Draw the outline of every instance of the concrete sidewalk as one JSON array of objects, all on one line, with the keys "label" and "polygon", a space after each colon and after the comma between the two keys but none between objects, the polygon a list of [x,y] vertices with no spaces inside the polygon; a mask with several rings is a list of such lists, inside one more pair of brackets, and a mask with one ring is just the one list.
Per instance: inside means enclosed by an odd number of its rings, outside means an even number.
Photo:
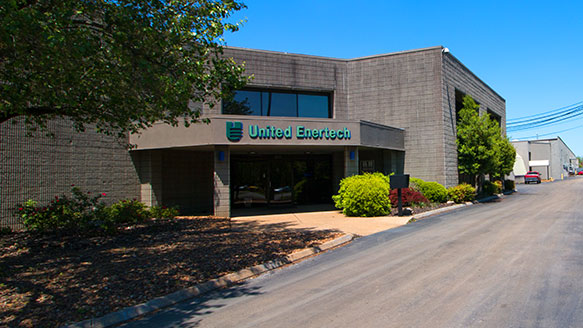
[{"label": "concrete sidewalk", "polygon": [[320,230],[333,230],[363,236],[404,225],[413,217],[411,216],[390,216],[363,218],[361,217],[345,217],[339,210],[331,211],[279,214],[236,217],[231,218],[232,226],[233,229],[255,229],[266,230],[297,229]]}]

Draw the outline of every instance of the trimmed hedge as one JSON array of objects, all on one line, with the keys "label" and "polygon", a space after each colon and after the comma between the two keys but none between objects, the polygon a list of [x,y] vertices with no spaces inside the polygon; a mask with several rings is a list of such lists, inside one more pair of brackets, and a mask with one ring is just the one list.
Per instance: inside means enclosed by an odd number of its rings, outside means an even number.
[{"label": "trimmed hedge", "polygon": [[445,203],[448,199],[448,192],[446,188],[442,185],[437,182],[427,182],[422,180],[418,178],[410,178],[410,184],[412,189],[421,192],[429,201],[437,203]]},{"label": "trimmed hedge", "polygon": [[390,188],[389,178],[381,173],[364,173],[366,174],[347,177],[341,180],[339,190],[337,195],[332,196],[336,207],[342,210],[345,215],[362,217],[381,216],[390,214],[391,207],[391,203],[389,198]]},{"label": "trimmed hedge", "polygon": [[447,189],[449,197],[449,199],[457,203],[463,203],[469,201],[473,201],[476,195],[476,191],[474,187],[465,183],[461,184]]}]

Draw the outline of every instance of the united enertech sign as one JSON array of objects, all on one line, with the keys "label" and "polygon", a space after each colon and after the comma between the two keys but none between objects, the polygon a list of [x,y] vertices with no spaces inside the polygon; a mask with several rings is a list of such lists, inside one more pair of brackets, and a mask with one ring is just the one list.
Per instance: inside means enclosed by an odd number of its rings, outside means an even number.
[{"label": "united enertech sign", "polygon": [[[284,128],[267,125],[263,127],[256,124],[252,124],[248,126],[248,136],[252,139],[280,139],[315,140],[350,140],[352,136],[351,130],[346,127],[335,129],[329,127],[319,128],[309,128],[303,125],[289,125]],[[226,122],[226,131],[227,139],[234,142],[241,140],[244,128],[242,122]]]}]

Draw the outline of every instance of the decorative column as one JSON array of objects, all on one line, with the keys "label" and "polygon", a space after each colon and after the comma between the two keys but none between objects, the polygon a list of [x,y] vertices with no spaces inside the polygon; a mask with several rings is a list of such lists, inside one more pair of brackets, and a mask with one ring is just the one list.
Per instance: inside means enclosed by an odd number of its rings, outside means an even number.
[{"label": "decorative column", "polygon": [[214,190],[213,199],[214,215],[222,217],[230,217],[231,214],[230,209],[230,151],[228,146],[215,146],[214,155]]},{"label": "decorative column", "polygon": [[150,207],[161,204],[162,198],[162,155],[160,151],[141,151],[137,153],[139,166],[138,171],[140,182],[140,195],[141,200],[146,206]]}]

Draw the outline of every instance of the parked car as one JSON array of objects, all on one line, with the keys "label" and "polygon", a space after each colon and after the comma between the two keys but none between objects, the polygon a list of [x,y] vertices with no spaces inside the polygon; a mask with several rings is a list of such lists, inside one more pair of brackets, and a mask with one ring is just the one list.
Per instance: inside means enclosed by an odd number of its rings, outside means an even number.
[{"label": "parked car", "polygon": [[583,169],[580,169],[577,174],[578,175],[582,175],[583,177]]},{"label": "parked car", "polygon": [[529,171],[525,176],[525,183],[529,183],[534,182],[538,184],[542,183],[541,182],[541,175],[539,172],[535,171]]}]

